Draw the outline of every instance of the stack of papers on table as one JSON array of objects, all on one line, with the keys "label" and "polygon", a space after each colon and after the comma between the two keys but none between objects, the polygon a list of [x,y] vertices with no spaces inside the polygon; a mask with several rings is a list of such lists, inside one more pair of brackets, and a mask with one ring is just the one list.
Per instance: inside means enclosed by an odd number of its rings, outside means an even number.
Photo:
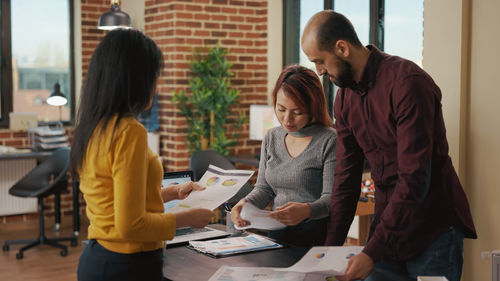
[{"label": "stack of papers on table", "polygon": [[283,246],[262,236],[254,234],[251,234],[247,236],[227,238],[207,241],[190,241],[188,247],[197,251],[213,257],[218,257],[231,255],[248,252],[265,250],[270,249],[280,248]]},{"label": "stack of papers on table", "polygon": [[293,266],[286,268],[256,267],[238,267],[222,266],[208,281],[242,281],[259,280],[302,281],[337,280],[335,276],[344,275],[349,259],[362,251],[363,247],[357,246],[350,246],[348,247],[314,247],[310,249],[306,255]]},{"label": "stack of papers on table", "polygon": [[69,147],[69,141],[64,129],[63,127],[52,128],[48,126],[41,126],[43,127],[29,128],[28,132],[30,143],[36,150],[52,150],[63,147]]}]

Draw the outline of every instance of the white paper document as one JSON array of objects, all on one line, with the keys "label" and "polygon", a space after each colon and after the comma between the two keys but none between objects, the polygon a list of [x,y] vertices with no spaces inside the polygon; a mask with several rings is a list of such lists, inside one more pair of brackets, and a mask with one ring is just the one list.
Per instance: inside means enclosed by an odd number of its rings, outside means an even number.
[{"label": "white paper document", "polygon": [[191,208],[204,208],[212,210],[216,208],[236,194],[239,190],[250,178],[253,175],[254,171],[246,170],[224,170],[213,165],[209,165],[208,169],[199,181],[198,184],[206,188],[205,190],[192,192],[188,197],[180,201],[176,206],[172,208],[173,212],[185,210]]},{"label": "white paper document", "polygon": [[273,218],[268,215],[271,211],[259,209],[252,204],[248,202],[243,205],[243,206],[240,214],[241,218],[251,223],[250,225],[242,227],[235,226],[236,229],[240,230],[250,228],[262,229],[267,230],[276,230],[281,229],[287,226]]},{"label": "white paper document", "polygon": [[285,268],[259,267],[231,267],[223,265],[208,281],[249,281],[258,280],[275,281],[337,281],[336,277],[345,273],[349,259],[362,251],[363,247],[357,246],[348,246],[346,247],[314,247],[310,249],[306,255],[293,266]]},{"label": "white paper document", "polygon": [[339,280],[333,276],[321,274],[292,272],[282,271],[277,271],[272,268],[260,267],[232,267],[223,265],[216,271],[208,281],[280,281],[335,281]]},{"label": "white paper document", "polygon": [[297,263],[290,267],[286,268],[277,268],[274,270],[283,271],[289,271],[307,273],[314,273],[327,274],[335,276],[344,274],[350,258],[360,253],[364,247],[360,246],[349,246],[335,247],[329,246],[331,247],[312,247]]},{"label": "white paper document", "polygon": [[237,267],[221,266],[217,271],[208,281],[245,281],[252,280],[259,281],[263,280],[270,281],[303,281],[305,277],[305,273],[287,272],[282,272],[276,271],[271,268],[259,267]]}]

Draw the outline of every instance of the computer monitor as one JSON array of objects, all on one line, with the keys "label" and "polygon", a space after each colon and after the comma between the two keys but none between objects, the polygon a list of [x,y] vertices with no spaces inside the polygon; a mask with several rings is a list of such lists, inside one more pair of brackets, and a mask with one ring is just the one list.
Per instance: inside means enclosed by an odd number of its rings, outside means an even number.
[{"label": "computer monitor", "polygon": [[249,139],[254,140],[262,140],[269,129],[274,128],[272,127],[281,126],[275,114],[272,106],[268,105],[250,105],[249,120]]}]

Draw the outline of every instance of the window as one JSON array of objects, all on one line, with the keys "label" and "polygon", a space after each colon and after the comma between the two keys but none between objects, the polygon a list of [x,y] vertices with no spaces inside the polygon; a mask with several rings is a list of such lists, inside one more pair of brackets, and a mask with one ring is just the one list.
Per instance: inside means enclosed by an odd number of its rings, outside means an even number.
[{"label": "window", "polygon": [[410,0],[385,0],[384,51],[392,55],[400,56],[413,61],[422,68],[423,52],[423,0],[418,1]]},{"label": "window", "polygon": [[349,0],[335,0],[334,7],[335,11],[342,14],[348,18],[352,23],[357,34],[359,39],[363,45],[368,45],[370,41],[370,2],[366,0],[359,0],[355,1]]},{"label": "window", "polygon": [[[300,7],[300,33],[299,38],[301,38],[306,24],[311,17],[318,12],[324,9],[324,0],[307,0],[307,5],[303,5],[304,3],[302,0]],[[299,46],[299,64],[314,70],[315,72],[316,70],[313,63],[309,61],[309,60],[301,48]]]},{"label": "window", "polygon": [[[300,37],[301,37],[306,23],[314,14],[324,9],[331,9],[333,4],[334,0],[283,0],[284,8],[284,41],[283,62],[284,66],[297,63],[316,71],[313,63],[311,63],[301,49],[300,44]],[[325,93],[329,107],[329,111],[332,116],[333,110],[333,87],[329,80],[321,77]]]},{"label": "window", "polygon": [[[73,1],[67,0],[25,0],[21,1],[3,0],[0,13],[2,34],[1,49],[2,66],[1,71],[1,98],[0,127],[8,127],[9,112],[33,112],[37,114],[39,121],[47,122],[60,120],[67,123],[72,120],[74,108],[73,69],[73,28],[72,19]],[[54,90],[55,83],[60,84],[60,90],[68,100],[67,104],[58,108],[47,104],[46,100]]]},{"label": "window", "polygon": [[[304,25],[312,15],[323,9],[333,9],[349,18],[355,29],[362,44],[374,44],[380,49],[392,55],[397,55],[413,61],[421,66],[423,49],[423,0],[293,0],[284,0],[284,65],[297,63],[314,69],[314,65],[308,61],[300,48],[300,39]],[[336,87],[326,79],[323,79],[323,84],[329,105],[331,114]]]}]

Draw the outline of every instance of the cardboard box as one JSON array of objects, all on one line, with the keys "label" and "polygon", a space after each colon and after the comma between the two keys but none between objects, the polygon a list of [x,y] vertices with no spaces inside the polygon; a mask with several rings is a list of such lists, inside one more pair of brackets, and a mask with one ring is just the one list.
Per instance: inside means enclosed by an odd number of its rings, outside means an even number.
[{"label": "cardboard box", "polygon": [[30,128],[34,128],[37,127],[38,123],[37,114],[35,113],[26,113],[16,112],[13,112],[9,113],[9,127],[11,130],[15,130],[17,131],[22,130],[26,130]]}]

